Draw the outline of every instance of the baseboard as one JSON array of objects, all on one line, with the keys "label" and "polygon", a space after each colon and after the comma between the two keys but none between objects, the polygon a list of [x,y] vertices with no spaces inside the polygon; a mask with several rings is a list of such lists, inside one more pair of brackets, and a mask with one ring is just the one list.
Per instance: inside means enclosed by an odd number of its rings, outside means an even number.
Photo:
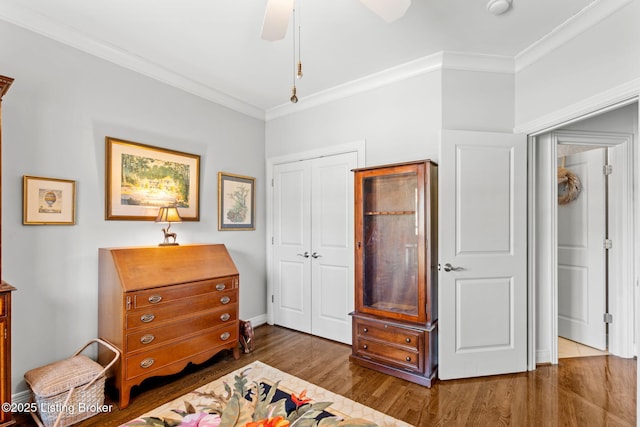
[{"label": "baseboard", "polygon": [[549,350],[537,350],[536,353],[536,364],[547,364],[551,363],[551,354]]},{"label": "baseboard", "polygon": [[253,328],[267,323],[267,314],[263,314],[258,316],[257,316],[247,319],[246,320],[250,321]]},{"label": "baseboard", "polygon": [[29,390],[26,390],[19,392],[12,395],[12,400],[10,400],[14,403],[29,403],[31,399],[31,391]]}]

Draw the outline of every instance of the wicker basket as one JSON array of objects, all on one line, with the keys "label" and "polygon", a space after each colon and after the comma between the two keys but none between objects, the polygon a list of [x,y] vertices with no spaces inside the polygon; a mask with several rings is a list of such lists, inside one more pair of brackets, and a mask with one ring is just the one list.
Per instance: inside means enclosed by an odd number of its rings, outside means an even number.
[{"label": "wicker basket", "polygon": [[[106,377],[105,373],[119,357],[119,351],[102,340],[94,339],[83,347],[70,358],[56,362],[28,371],[24,376],[34,395],[41,421],[32,413],[38,425],[49,427],[64,427],[78,422],[104,411],[104,386]],[[80,353],[87,347],[94,342],[102,343],[116,353],[114,359],[105,367]]]}]

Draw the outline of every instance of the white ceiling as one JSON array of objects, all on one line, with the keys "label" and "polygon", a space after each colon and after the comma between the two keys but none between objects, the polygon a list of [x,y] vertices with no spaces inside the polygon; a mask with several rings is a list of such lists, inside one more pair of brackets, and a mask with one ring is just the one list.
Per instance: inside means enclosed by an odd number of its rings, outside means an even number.
[{"label": "white ceiling", "polygon": [[[189,91],[238,109],[259,115],[287,104],[293,79],[293,58],[291,28],[283,41],[269,42],[261,40],[259,34],[267,0],[3,0],[0,4],[0,19],[16,24]],[[504,15],[494,16],[486,10],[487,0],[414,0],[406,15],[394,23],[387,24],[357,0],[299,0],[304,78],[297,83],[300,104],[308,97],[444,51],[514,58],[591,9],[601,6],[606,0],[513,0],[513,8]]]}]

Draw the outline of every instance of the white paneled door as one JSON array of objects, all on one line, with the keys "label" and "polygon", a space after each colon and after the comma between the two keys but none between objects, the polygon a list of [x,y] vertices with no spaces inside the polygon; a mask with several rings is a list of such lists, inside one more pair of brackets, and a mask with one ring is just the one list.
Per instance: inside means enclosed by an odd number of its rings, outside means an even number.
[{"label": "white paneled door", "polygon": [[274,165],[274,275],[273,298],[274,322],[279,325],[337,341],[351,344],[351,320],[349,314],[354,307],[353,194],[353,174],[351,170],[357,167],[357,153],[353,152],[282,164]]},{"label": "white paneled door", "polygon": [[602,315],[606,312],[606,272],[605,268],[606,252],[605,246],[606,230],[606,183],[603,168],[606,161],[604,148],[598,148],[565,157],[565,167],[580,178],[582,190],[576,200],[558,207],[558,335],[606,351],[606,326]]},{"label": "white paneled door", "polygon": [[447,379],[482,376],[525,371],[527,367],[527,186],[526,136],[521,135],[457,131],[442,131],[439,170],[439,360],[439,378]]}]

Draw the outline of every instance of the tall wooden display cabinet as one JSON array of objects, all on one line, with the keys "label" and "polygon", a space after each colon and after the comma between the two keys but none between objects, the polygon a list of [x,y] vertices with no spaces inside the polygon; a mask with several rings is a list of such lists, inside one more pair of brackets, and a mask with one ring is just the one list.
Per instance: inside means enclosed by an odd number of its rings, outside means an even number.
[{"label": "tall wooden display cabinet", "polygon": [[[11,403],[11,293],[16,289],[2,280],[0,280],[0,403]],[[12,83],[14,79],[0,75],[0,154],[1,152],[2,116],[2,99]],[[13,419],[11,411],[0,411],[0,426],[7,426],[15,423]],[[0,155],[0,176],[1,174],[1,153]],[[2,273],[0,263],[0,278]]]},{"label": "tall wooden display cabinet", "polygon": [[355,169],[355,310],[352,314],[353,320],[352,362],[426,386],[431,386],[436,377],[437,361],[437,165],[430,160],[417,162],[359,169]]}]

